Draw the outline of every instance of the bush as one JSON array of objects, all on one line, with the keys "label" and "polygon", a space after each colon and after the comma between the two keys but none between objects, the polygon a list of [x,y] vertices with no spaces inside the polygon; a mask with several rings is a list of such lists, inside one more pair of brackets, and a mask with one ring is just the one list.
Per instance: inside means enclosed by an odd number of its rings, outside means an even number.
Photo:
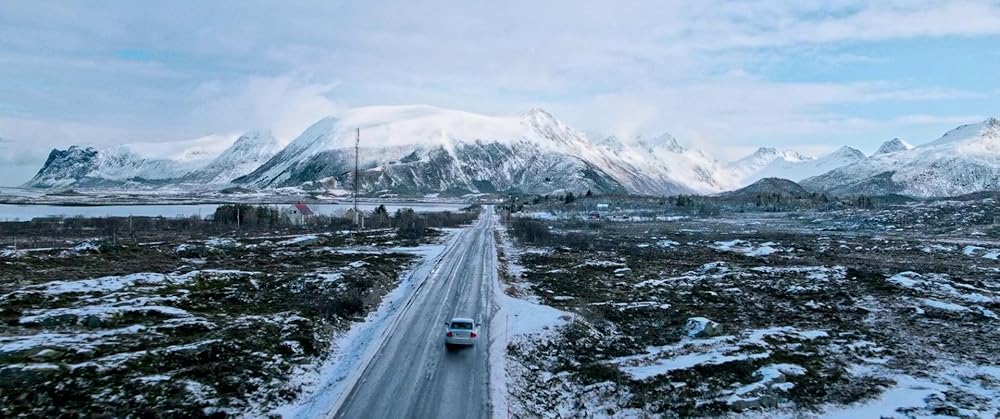
[{"label": "bush", "polygon": [[417,240],[425,236],[427,227],[426,220],[415,213],[411,208],[397,210],[394,221],[398,236],[403,239]]},{"label": "bush", "polygon": [[545,225],[539,221],[525,218],[513,218],[510,223],[512,235],[522,241],[539,245],[545,245],[552,241],[553,236]]},{"label": "bush", "polygon": [[408,208],[404,208],[397,211],[391,222],[397,233],[400,238],[416,240],[425,236],[430,228],[457,227],[471,223],[478,218],[478,211],[472,212],[454,212],[448,211],[427,213],[419,214]]}]

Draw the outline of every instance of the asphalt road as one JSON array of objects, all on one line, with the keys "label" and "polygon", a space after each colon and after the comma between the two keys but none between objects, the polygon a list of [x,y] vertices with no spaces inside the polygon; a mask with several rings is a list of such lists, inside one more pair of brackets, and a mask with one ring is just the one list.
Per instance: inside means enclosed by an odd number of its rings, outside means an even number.
[{"label": "asphalt road", "polygon": [[[486,207],[476,224],[457,233],[448,247],[400,316],[393,333],[381,346],[354,387],[349,392],[335,418],[485,418],[491,415],[489,386],[488,327],[493,304],[492,295],[497,260],[492,231],[495,216],[492,208]],[[445,322],[454,317],[471,317],[480,322],[479,342],[473,347],[447,351],[444,344]]]}]

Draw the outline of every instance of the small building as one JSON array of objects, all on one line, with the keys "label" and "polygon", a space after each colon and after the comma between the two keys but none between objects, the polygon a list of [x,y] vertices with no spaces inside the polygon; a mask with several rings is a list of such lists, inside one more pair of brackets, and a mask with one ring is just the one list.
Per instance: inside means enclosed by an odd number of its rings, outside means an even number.
[{"label": "small building", "polygon": [[315,215],[315,212],[307,205],[301,202],[297,202],[285,210],[286,215],[292,224],[297,225],[304,225],[307,219]]},{"label": "small building", "polygon": [[596,205],[596,209],[599,211],[607,211],[609,208],[609,204],[605,203],[599,203]]}]

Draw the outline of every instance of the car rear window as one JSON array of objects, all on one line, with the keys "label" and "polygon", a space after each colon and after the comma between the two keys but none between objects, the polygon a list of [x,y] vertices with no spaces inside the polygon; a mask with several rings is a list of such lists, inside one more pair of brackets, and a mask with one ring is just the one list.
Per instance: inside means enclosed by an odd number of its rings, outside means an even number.
[{"label": "car rear window", "polygon": [[473,327],[472,323],[460,322],[454,322],[450,325],[452,329],[467,330],[471,330]]}]

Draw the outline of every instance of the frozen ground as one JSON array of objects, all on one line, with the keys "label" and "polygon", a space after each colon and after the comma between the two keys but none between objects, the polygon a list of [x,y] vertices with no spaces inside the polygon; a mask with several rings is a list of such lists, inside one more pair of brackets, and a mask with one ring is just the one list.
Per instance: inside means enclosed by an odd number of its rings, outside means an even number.
[{"label": "frozen ground", "polygon": [[585,220],[581,217],[527,217],[512,224],[513,245],[505,251],[515,257],[518,266],[510,269],[508,291],[568,313],[569,322],[509,347],[507,371],[515,417],[674,417],[683,416],[786,417],[997,417],[1000,410],[1000,265],[995,256],[998,248],[997,202],[986,201],[902,206],[893,210],[742,214],[656,221],[656,217],[611,221]]},{"label": "frozen ground", "polygon": [[347,232],[174,241],[166,234],[161,242],[123,246],[88,240],[65,248],[3,253],[0,262],[0,416],[117,416],[140,415],[196,416],[233,414],[257,416],[292,402],[317,382],[308,375],[342,353],[331,351],[358,333],[354,323],[383,304],[383,297],[396,289],[388,298],[389,304],[407,287],[398,281],[416,260],[432,257],[437,248],[429,245],[402,247],[392,231],[378,231],[354,236]]}]

